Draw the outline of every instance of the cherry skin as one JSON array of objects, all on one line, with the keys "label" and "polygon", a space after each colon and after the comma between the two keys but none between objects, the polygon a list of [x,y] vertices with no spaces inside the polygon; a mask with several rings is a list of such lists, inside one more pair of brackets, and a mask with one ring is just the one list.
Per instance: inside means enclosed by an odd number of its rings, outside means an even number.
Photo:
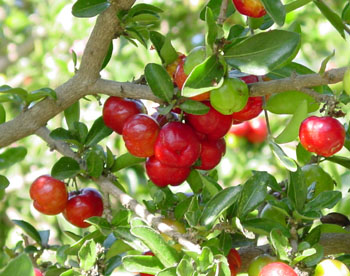
[{"label": "cherry skin", "polygon": [[190,125],[199,132],[207,134],[208,139],[216,140],[224,136],[228,132],[231,127],[232,123],[232,115],[224,115],[215,110],[208,101],[202,102],[210,108],[209,112],[203,115],[199,115],[189,114],[186,115],[187,120]]},{"label": "cherry skin", "polygon": [[181,90],[188,76],[184,71],[184,65],[186,58],[186,56],[182,56],[178,61],[178,64],[175,71],[174,76],[174,81],[177,87]]},{"label": "cherry skin", "polygon": [[233,0],[233,2],[235,6],[239,13],[252,17],[258,18],[264,16],[266,13],[266,11],[260,0]]},{"label": "cherry skin", "polygon": [[265,119],[260,117],[261,118],[256,118],[248,122],[250,127],[248,132],[246,135],[247,140],[252,143],[261,143],[266,140],[268,133],[267,127]]},{"label": "cherry skin", "polygon": [[184,54],[180,53],[178,53],[178,58],[172,63],[166,66],[166,70],[170,76],[173,81],[174,81],[175,77],[175,73],[179,63],[180,62],[186,57]]},{"label": "cherry skin", "polygon": [[262,97],[249,97],[247,103],[243,109],[239,111],[232,114],[233,121],[234,123],[238,123],[244,121],[250,120],[258,116],[262,111],[263,100]]},{"label": "cherry skin", "polygon": [[276,262],[276,257],[269,256],[269,255],[264,254],[259,256],[258,256],[251,261],[248,268],[248,276],[259,276],[259,274],[263,267],[270,263],[275,262]]},{"label": "cherry skin", "polygon": [[146,166],[146,172],[150,179],[156,186],[160,187],[164,187],[168,185],[175,186],[179,185],[185,181],[190,173],[190,167],[185,167],[179,168],[166,165],[160,162],[154,155],[146,160],[145,168]]},{"label": "cherry skin", "polygon": [[[146,251],[148,252],[144,252],[143,255],[147,255],[154,256],[154,253],[150,251]],[[155,276],[152,274],[153,275],[145,273],[144,273],[140,273],[140,276]]]},{"label": "cherry skin", "polygon": [[244,122],[236,124],[233,124],[228,132],[238,137],[245,137],[249,131],[250,130],[250,126],[249,122],[245,121]]},{"label": "cherry skin", "polygon": [[36,179],[32,184],[30,188],[30,197],[34,200],[33,204],[36,210],[44,214],[49,215],[56,215],[60,213],[65,209],[67,202],[68,198],[68,194],[65,183],[59,180],[47,175],[43,175]]},{"label": "cherry skin", "polygon": [[284,263],[280,262],[272,262],[274,263],[270,263],[263,267],[259,274],[259,276],[297,276],[297,273],[288,265]]},{"label": "cherry skin", "polygon": [[119,134],[122,134],[123,127],[128,118],[136,114],[141,113],[145,113],[146,110],[144,106],[141,101],[132,99],[127,99],[113,96],[108,98],[104,104],[103,109],[103,118],[105,125],[113,130]]},{"label": "cherry skin", "polygon": [[326,259],[322,261],[321,261],[316,267],[314,276],[326,276],[330,275],[339,276],[350,276],[350,272],[346,265],[340,261],[336,260]]},{"label": "cherry skin", "polygon": [[37,268],[34,268],[34,270],[35,276],[43,276],[42,272]]},{"label": "cherry skin", "polygon": [[222,157],[225,153],[226,149],[226,144],[224,138],[220,138],[219,140],[205,140],[201,141],[201,152],[200,157],[201,165],[194,167],[197,169],[206,170],[210,170],[217,166],[220,162]]},{"label": "cherry skin", "polygon": [[160,131],[158,137],[155,144],[155,155],[159,161],[168,166],[173,167],[190,167],[198,158],[200,154],[200,143],[193,129],[189,125],[178,122],[168,122]]},{"label": "cherry skin", "polygon": [[229,266],[231,272],[231,276],[236,276],[240,268],[242,263],[241,260],[240,256],[237,250],[233,248],[231,248],[227,256],[227,258]]},{"label": "cherry skin", "polygon": [[345,141],[345,130],[342,124],[337,120],[331,117],[322,117],[312,116],[305,119],[302,123],[299,130],[299,135],[300,141],[303,147],[310,152],[312,152],[322,156],[328,157],[333,155],[342,149]]},{"label": "cherry skin", "polygon": [[101,194],[97,190],[90,188],[84,188],[79,191],[79,193],[75,192],[70,192],[68,201],[65,209],[63,214],[67,221],[76,226],[81,228],[85,228],[90,226],[90,224],[84,221],[84,220],[94,216],[102,216],[103,210],[103,203]]},{"label": "cherry skin", "polygon": [[140,157],[149,157],[154,155],[154,145],[158,135],[160,128],[158,123],[151,116],[144,114],[136,114],[129,118],[125,123],[123,129],[123,138],[125,145],[129,152],[135,156]]}]

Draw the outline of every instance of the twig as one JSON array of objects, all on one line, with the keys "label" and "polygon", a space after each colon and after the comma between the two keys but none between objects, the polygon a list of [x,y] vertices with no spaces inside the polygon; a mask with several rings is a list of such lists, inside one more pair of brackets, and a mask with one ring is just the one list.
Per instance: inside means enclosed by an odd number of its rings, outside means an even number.
[{"label": "twig", "polygon": [[218,17],[217,22],[220,25],[222,25],[226,19],[226,15],[228,6],[228,0],[222,0],[221,8],[220,9],[220,13]]}]

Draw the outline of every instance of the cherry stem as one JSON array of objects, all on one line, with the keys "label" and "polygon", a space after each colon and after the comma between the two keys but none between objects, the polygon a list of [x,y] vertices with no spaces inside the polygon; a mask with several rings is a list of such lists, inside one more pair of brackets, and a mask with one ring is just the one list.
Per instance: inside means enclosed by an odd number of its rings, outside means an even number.
[{"label": "cherry stem", "polygon": [[221,8],[220,9],[220,13],[218,17],[217,22],[219,25],[223,25],[224,21],[226,20],[226,16],[228,5],[228,0],[222,0]]},{"label": "cherry stem", "polygon": [[78,193],[80,193],[79,190],[76,179],[74,177],[73,181],[76,193],[80,194]]}]

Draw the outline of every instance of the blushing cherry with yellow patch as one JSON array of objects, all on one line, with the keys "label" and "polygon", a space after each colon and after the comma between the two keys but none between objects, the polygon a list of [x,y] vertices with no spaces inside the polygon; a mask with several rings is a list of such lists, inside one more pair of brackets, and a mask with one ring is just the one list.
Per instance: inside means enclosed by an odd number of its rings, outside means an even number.
[{"label": "blushing cherry with yellow patch", "polygon": [[264,16],[266,13],[266,11],[263,5],[260,0],[233,0],[233,2],[235,6],[239,13],[252,17],[257,18]]}]

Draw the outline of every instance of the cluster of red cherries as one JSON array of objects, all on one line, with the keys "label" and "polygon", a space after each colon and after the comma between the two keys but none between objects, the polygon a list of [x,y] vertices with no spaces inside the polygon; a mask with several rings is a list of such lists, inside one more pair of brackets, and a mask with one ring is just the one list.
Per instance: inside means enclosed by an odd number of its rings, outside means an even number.
[{"label": "cluster of red cherries", "polygon": [[33,182],[30,188],[30,196],[33,201],[34,208],[45,215],[55,215],[62,213],[66,220],[78,227],[85,228],[91,225],[84,220],[94,216],[102,216],[103,210],[103,203],[101,194],[97,190],[90,188],[85,188],[78,191],[68,192],[65,183],[48,175],[42,175]]}]

